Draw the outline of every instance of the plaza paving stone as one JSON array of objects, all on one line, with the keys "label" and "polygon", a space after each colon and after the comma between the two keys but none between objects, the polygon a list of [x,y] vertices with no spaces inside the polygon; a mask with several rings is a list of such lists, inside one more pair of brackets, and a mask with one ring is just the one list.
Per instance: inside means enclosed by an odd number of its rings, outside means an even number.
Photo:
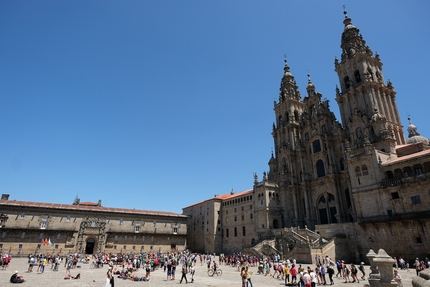
[{"label": "plaza paving stone", "polygon": [[[81,272],[81,280],[64,280],[66,273],[66,269],[62,263],[58,271],[52,271],[48,265],[44,273],[40,274],[36,272],[37,266],[32,273],[26,273],[28,266],[26,258],[13,258],[7,270],[0,270],[0,286],[24,286],[51,287],[86,286],[105,287],[107,266],[99,269],[90,269],[89,264],[78,264],[82,268],[72,269],[71,271],[72,277]],[[224,273],[220,276],[209,277],[207,274],[207,269],[205,265],[201,265],[197,261],[195,279],[194,283],[187,284],[196,287],[200,286],[223,287],[241,286],[241,280],[237,268],[229,266],[219,266]],[[151,280],[147,282],[140,281],[136,282],[115,278],[115,287],[132,286],[134,287],[141,286],[151,287],[156,286],[179,286],[180,272],[176,274],[176,280],[167,280],[165,272],[161,269],[151,273]],[[257,267],[251,267],[253,286],[259,287],[278,286],[284,286],[283,280],[262,275],[257,275]],[[415,270],[399,270],[403,280],[404,287],[412,286],[412,278],[416,275]],[[360,280],[360,283],[346,283],[340,278],[334,278],[334,286],[351,287],[363,286],[368,283],[367,280]],[[27,281],[22,284],[15,284],[9,283],[10,277],[16,269]],[[139,276],[144,276],[145,272],[142,268],[135,273]],[[315,265],[303,264],[304,267],[310,266],[314,269]],[[366,274],[370,272],[369,266],[366,266]],[[181,285],[186,283],[184,281]]]}]

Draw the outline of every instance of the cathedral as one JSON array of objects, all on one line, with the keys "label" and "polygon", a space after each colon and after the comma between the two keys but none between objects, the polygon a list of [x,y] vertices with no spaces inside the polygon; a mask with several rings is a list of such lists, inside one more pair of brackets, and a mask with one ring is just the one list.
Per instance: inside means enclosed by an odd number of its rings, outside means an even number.
[{"label": "cathedral", "polygon": [[272,127],[274,150],[268,163],[269,170],[260,181],[255,174],[253,190],[216,196],[203,202],[186,207],[182,210],[188,217],[188,245],[200,251],[223,252],[249,252],[258,255],[277,253],[307,261],[315,254],[355,262],[366,261],[365,254],[371,249],[376,250],[383,248],[390,254],[407,258],[423,257],[423,250],[430,250],[429,236],[430,232],[430,148],[428,139],[420,134],[409,118],[406,137],[400,118],[393,83],[385,80],[380,56],[372,51],[345,11],[344,28],[341,38],[341,56],[334,61],[334,69],[339,79],[335,98],[340,111],[341,121],[337,120],[328,103],[317,90],[308,74],[307,95],[302,97],[290,68],[286,60],[280,86],[279,100],[274,102],[275,121]]}]

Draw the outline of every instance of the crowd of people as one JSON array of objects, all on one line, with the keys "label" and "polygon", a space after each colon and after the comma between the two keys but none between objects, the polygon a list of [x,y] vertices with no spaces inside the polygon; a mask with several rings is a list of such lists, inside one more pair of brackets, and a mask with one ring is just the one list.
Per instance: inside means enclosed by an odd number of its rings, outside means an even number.
[{"label": "crowd of people", "polygon": [[[77,253],[68,255],[54,254],[29,254],[28,259],[28,272],[33,272],[34,268],[41,274],[48,268],[53,271],[58,271],[63,262],[66,274],[65,279],[75,280],[81,278],[81,273],[71,276],[71,271],[77,268],[78,263],[87,264],[93,259],[98,268],[107,265],[106,278],[106,287],[114,287],[114,278],[137,281],[150,281],[152,271],[161,270],[166,273],[166,280],[175,280],[176,270],[178,265],[181,275],[179,282],[194,282],[195,268],[199,261],[201,266],[206,265],[209,270],[216,271],[219,266],[228,266],[240,272],[242,287],[253,287],[252,277],[253,273],[250,269],[255,268],[256,274],[271,277],[275,279],[283,280],[285,285],[297,285],[303,287],[322,285],[334,285],[334,278],[339,278],[345,283],[358,283],[366,278],[366,273],[363,261],[359,264],[351,263],[347,264],[342,260],[333,260],[327,256],[323,257],[315,256],[312,266],[304,266],[293,259],[282,259],[280,255],[274,255],[261,258],[240,253],[228,255],[220,254],[217,261],[215,256],[211,254],[197,254],[189,252],[178,252],[167,254],[104,254],[82,255]],[[399,286],[403,286],[401,277],[398,270],[408,270],[410,266],[405,260],[400,257],[393,260],[393,279]],[[417,257],[412,265],[417,274],[430,266],[430,259],[419,260]],[[1,269],[7,269],[12,259],[9,254],[1,254]],[[21,283],[25,281],[22,275],[16,270],[9,279],[11,283]],[[137,276],[139,269],[144,270],[144,276]]]}]

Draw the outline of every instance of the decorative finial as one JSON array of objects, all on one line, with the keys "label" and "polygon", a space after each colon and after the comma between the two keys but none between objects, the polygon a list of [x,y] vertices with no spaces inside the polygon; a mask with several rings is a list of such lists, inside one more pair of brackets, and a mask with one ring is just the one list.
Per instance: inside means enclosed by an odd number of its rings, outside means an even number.
[{"label": "decorative finial", "polygon": [[308,83],[311,83],[311,80],[309,72],[307,75],[308,77]]},{"label": "decorative finial", "polygon": [[347,15],[346,6],[347,5],[343,4],[342,7],[344,11],[343,13],[344,13],[346,19]]},{"label": "decorative finial", "polygon": [[284,54],[284,62],[286,66],[287,64],[287,56],[288,55]]}]

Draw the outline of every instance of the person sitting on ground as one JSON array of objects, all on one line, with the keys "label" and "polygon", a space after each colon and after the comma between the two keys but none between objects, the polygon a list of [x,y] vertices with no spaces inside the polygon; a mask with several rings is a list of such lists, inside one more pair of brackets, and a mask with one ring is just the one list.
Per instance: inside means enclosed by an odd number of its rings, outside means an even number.
[{"label": "person sitting on ground", "polygon": [[127,279],[129,279],[133,281],[135,277],[136,278],[139,278],[134,272],[130,272],[127,277]]},{"label": "person sitting on ground", "polygon": [[14,274],[11,276],[10,281],[12,283],[23,283],[25,280],[24,281],[23,276],[18,274],[19,272],[16,270]]},{"label": "person sitting on ground", "polygon": [[64,279],[67,280],[81,279],[80,273],[78,273],[75,277],[68,275],[65,276]]}]

